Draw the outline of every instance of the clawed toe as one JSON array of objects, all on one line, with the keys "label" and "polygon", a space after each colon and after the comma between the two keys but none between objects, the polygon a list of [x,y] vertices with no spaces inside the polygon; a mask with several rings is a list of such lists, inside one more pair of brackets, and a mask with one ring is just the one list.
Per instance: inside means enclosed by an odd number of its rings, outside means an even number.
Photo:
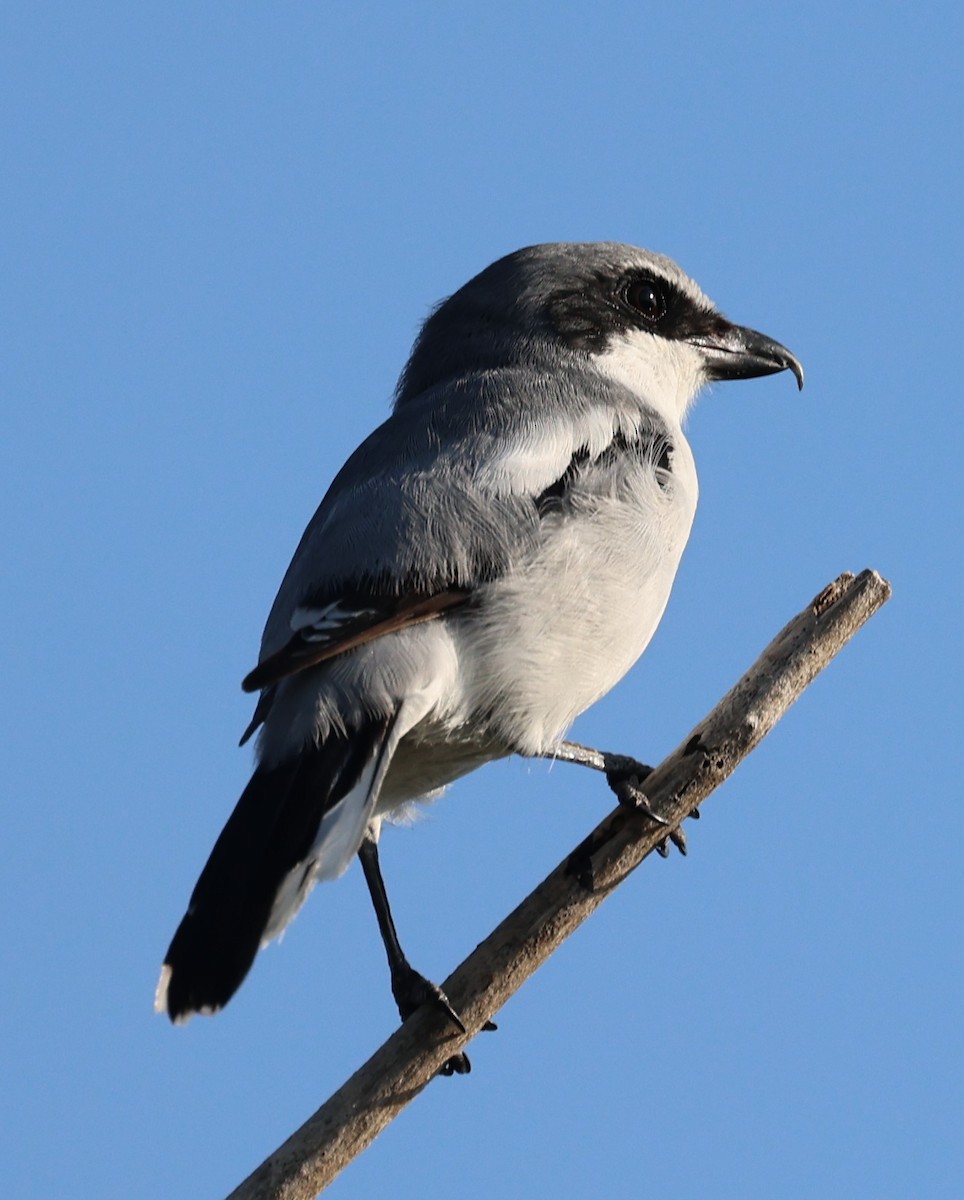
[{"label": "clawed toe", "polygon": [[[462,1075],[469,1074],[472,1069],[469,1057],[463,1052],[449,1058],[439,1070],[439,1074],[446,1076],[457,1074]],[[481,1031],[489,1032],[498,1030],[497,1023],[487,1020],[481,1027]]]},{"label": "clawed toe", "polygon": [[450,1058],[443,1064],[438,1073],[443,1076],[462,1075],[466,1075],[470,1073],[472,1069],[470,1060],[465,1053],[461,1053]]},{"label": "clawed toe", "polygon": [[606,769],[606,779],[620,804],[630,810],[644,815],[658,824],[665,826],[669,823],[652,809],[645,793],[640,785],[651,774],[653,769],[630,759],[627,765],[620,764]]},{"label": "clawed toe", "polygon": [[[461,1034],[467,1032],[464,1023],[441,988],[406,964],[404,968],[399,968],[392,976],[392,990],[403,1022],[423,1004],[429,1004],[442,1012]],[[473,1070],[468,1055],[461,1051],[444,1062],[439,1071],[442,1076],[467,1075]],[[488,1019],[480,1029],[484,1031],[496,1031],[497,1025]]]},{"label": "clawed toe", "polygon": [[[641,785],[655,769],[626,756],[607,754],[605,774],[610,787],[621,805],[632,811],[642,814],[659,825],[667,827],[668,832],[656,846],[657,852],[664,858],[668,856],[670,843],[676,846],[682,855],[687,855],[686,835],[681,827],[669,828],[669,822],[653,810]],[[689,815],[697,820],[700,815],[698,808],[693,808]]]},{"label": "clawed toe", "polygon": [[409,966],[392,974],[392,990],[401,1018],[403,1022],[423,1004],[428,1003],[442,1011],[461,1033],[466,1033],[464,1024],[443,990]]}]

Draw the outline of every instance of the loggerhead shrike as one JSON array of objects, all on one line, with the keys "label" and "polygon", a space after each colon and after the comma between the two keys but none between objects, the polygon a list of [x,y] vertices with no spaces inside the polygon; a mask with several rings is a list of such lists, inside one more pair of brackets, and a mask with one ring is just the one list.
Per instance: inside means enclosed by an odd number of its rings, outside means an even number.
[{"label": "loggerhead shrike", "polygon": [[[437,307],[424,324],[397,386],[392,415],[354,452],[333,482],[301,540],[267,620],[258,664],[243,681],[245,691],[261,693],[244,741],[260,727],[255,771],[213,849],[164,960],[155,1006],[176,1022],[221,1009],[244,980],[259,948],[283,932],[318,880],[338,877],[359,854],[389,959],[393,994],[403,1019],[428,999],[460,1023],[441,990],[412,968],[399,946],[377,860],[380,822],[409,801],[429,796],[489,760],[512,754],[567,757],[563,731],[625,674],[646,648],[663,613],[693,520],[698,490],[693,454],[682,432],[683,417],[703,383],[792,371],[802,388],[804,371],[792,353],[766,336],[728,321],[671,259],[615,243],[560,244],[524,248],[493,263]],[[607,761],[609,783],[625,799],[628,781]],[[646,807],[638,787],[642,767],[627,788]],[[461,1055],[448,1068],[469,1069]]]}]

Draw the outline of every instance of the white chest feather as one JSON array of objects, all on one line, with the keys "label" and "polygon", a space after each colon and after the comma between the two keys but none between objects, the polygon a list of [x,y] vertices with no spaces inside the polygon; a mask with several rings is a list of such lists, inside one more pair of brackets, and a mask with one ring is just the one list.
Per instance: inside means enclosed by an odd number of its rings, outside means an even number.
[{"label": "white chest feather", "polygon": [[549,518],[543,548],[525,567],[488,587],[473,620],[466,620],[461,631],[468,653],[460,655],[464,670],[469,667],[465,699],[476,713],[484,713],[514,748],[530,753],[543,750],[559,737],[575,717],[608,691],[629,669],[646,648],[663,614],[696,510],[697,483],[692,454],[678,426],[671,437],[667,471],[631,457],[616,470],[618,485],[610,494],[572,494],[570,510],[554,522]]}]

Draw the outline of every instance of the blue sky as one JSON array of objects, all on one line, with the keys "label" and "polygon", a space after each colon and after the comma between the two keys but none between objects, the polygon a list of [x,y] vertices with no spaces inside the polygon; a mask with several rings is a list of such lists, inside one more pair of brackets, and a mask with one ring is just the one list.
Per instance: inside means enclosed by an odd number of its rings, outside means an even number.
[{"label": "blue sky", "polygon": [[[176,1030],[150,1011],[158,965],[202,863],[246,779],[251,757],[235,743],[251,712],[238,682],[255,660],[263,619],[303,526],[344,457],[384,415],[397,372],[427,308],[501,253],[538,240],[627,240],[673,255],[731,315],[786,342],[808,368],[802,396],[787,376],[715,387],[690,418],[702,503],[665,621],[642,663],[574,731],[580,738],[656,761],[682,739],[789,617],[839,571],[874,566],[894,582],[894,598],[706,807],[687,860],[647,861],[499,1015],[500,1031],[476,1042],[470,1079],[437,1080],[329,1191],[330,1196],[651,1195],[688,1197],[958,1197],[962,1190],[960,698],[961,476],[961,10],[945,5],[485,4],[8,4],[0,21],[0,87],[3,91],[2,490],[5,833],[1,846],[4,1195],[166,1198],[225,1194],[377,1047],[396,1022],[383,957],[359,870],[317,891],[282,943],[267,950],[227,1011]],[[442,979],[609,809],[607,790],[577,769],[509,761],[462,781],[413,828],[385,832],[382,860],[404,943],[420,969]]]}]

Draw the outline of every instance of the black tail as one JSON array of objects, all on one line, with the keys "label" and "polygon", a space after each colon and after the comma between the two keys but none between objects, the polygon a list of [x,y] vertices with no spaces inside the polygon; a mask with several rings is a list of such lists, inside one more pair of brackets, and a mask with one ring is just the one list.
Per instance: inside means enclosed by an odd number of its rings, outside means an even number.
[{"label": "black tail", "polygon": [[221,833],[196,884],[187,911],[176,932],[164,960],[156,1007],[176,1021],[197,1012],[215,1012],[226,1004],[247,975],[266,931],[278,891],[288,874],[301,863],[309,871],[309,856],[324,815],[352,790],[381,749],[391,722],[385,718],[374,720],[342,737],[331,734],[320,746],[307,746],[297,758],[270,769],[258,767]]}]

